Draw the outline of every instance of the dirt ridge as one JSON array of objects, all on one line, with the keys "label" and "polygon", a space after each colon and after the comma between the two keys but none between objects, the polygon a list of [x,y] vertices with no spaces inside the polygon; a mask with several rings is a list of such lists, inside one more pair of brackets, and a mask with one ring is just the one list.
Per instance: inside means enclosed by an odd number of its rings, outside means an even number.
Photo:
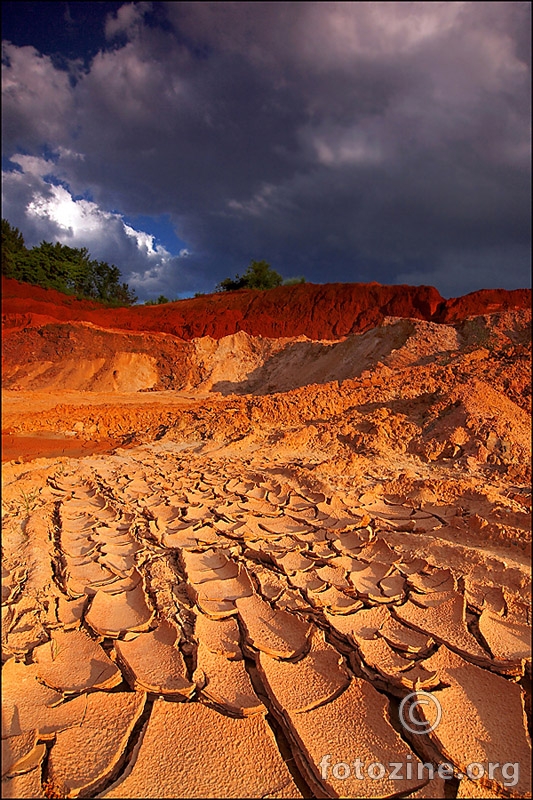
[{"label": "dirt ridge", "polygon": [[89,322],[108,329],[168,333],[186,340],[207,336],[218,339],[242,330],[253,336],[275,338],[305,335],[313,340],[334,339],[365,331],[380,324],[389,316],[419,319],[438,323],[451,324],[472,316],[531,307],[531,290],[481,290],[458,298],[444,299],[435,287],[401,285],[389,286],[372,283],[356,283],[304,284],[278,287],[267,292],[251,290],[206,295],[156,306],[109,309],[92,302],[78,300],[55,291],[2,278],[2,311],[4,328],[20,329],[55,322]]}]

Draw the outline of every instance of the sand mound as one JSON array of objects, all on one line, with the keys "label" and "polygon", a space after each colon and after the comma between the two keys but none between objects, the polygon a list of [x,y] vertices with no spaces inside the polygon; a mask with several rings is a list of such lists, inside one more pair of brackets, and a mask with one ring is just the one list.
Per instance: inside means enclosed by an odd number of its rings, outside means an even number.
[{"label": "sand mound", "polygon": [[[223,394],[262,394],[287,391],[302,386],[354,379],[381,363],[396,369],[432,363],[437,359],[481,358],[489,349],[502,351],[530,340],[530,312],[523,310],[477,317],[453,326],[418,320],[387,317],[379,327],[335,341],[311,341],[305,337],[272,339],[251,336],[243,331],[217,339],[206,337],[185,341],[169,334],[145,333],[124,333],[99,328],[90,323],[57,323],[22,329],[7,328],[3,342],[3,383],[6,388],[38,390],[70,390],[104,392],[129,392],[155,390],[213,391]],[[479,353],[472,356],[473,347]]]}]

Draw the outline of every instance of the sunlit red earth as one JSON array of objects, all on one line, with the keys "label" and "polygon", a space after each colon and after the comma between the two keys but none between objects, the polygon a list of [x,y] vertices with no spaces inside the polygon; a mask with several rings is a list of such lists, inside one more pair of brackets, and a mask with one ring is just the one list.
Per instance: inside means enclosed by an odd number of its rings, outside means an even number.
[{"label": "sunlit red earth", "polygon": [[[530,755],[531,681],[531,296],[529,291],[486,291],[447,301],[432,287],[390,287],[368,284],[281,287],[269,292],[238,291],[155,306],[113,310],[6,279],[3,287],[3,358],[2,789],[5,797],[531,797]],[[434,727],[437,705],[401,703],[415,691],[426,691],[440,706],[441,719]]]}]

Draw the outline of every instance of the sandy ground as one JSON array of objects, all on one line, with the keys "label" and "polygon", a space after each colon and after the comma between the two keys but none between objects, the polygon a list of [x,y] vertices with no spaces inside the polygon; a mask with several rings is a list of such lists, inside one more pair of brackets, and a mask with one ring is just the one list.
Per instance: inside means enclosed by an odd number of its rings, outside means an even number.
[{"label": "sandy ground", "polygon": [[[3,529],[2,620],[3,670],[3,791],[6,797],[394,797],[523,797],[531,795],[531,558],[529,363],[521,320],[516,337],[507,320],[496,326],[498,346],[481,347],[486,327],[387,326],[369,337],[332,343],[287,342],[282,349],[242,337],[193,345],[202,356],[194,389],[133,392],[13,388],[3,391]],[[120,384],[140,362],[123,358]],[[429,692],[430,701],[413,706],[413,692]],[[436,769],[445,761],[454,766],[446,780]],[[322,358],[324,381],[316,381],[316,358]]]},{"label": "sandy ground", "polygon": [[[48,458],[67,457],[76,458],[91,454],[112,452],[120,445],[124,446],[123,439],[85,437],[75,430],[66,430],[62,432],[47,431],[14,433],[2,433],[2,461],[30,461],[36,458],[44,457]],[[18,391],[2,390],[2,430],[8,430],[22,417],[26,417],[29,408],[34,413],[45,413],[56,409],[58,405],[57,391]],[[92,393],[65,390],[61,395],[62,404],[74,408],[113,405],[120,407],[140,406],[154,403],[154,395],[150,393],[144,394],[139,392],[121,393]],[[208,396],[163,391],[157,393],[157,403],[166,408],[172,407],[181,408]]]}]

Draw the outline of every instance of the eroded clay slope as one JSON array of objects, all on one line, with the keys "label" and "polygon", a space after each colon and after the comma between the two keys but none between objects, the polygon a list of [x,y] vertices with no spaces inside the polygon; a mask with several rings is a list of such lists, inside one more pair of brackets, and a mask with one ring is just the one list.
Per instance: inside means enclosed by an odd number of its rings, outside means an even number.
[{"label": "eroded clay slope", "polygon": [[102,329],[90,323],[52,323],[20,330],[7,328],[4,332],[2,346],[2,374],[4,388],[16,387],[34,390],[69,390],[114,392],[169,388],[179,389],[199,382],[194,361],[194,353],[189,343],[171,335],[143,333],[127,333]]},{"label": "eroded clay slope", "polygon": [[247,290],[207,295],[162,305],[112,309],[105,309],[95,303],[77,300],[54,291],[2,278],[2,302],[3,326],[20,328],[60,321],[86,321],[103,328],[136,331],[164,332],[186,339],[208,336],[218,339],[242,330],[251,335],[271,338],[304,336],[316,340],[330,340],[365,331],[381,324],[385,317],[392,316],[438,322],[455,323],[470,316],[531,307],[531,290],[487,290],[445,301],[435,288],[427,286],[384,286],[376,283],[364,284],[304,284],[276,288],[267,292]]},{"label": "eroded clay slope", "polygon": [[474,317],[452,325],[387,316],[378,327],[335,341],[311,341],[305,337],[275,339],[251,336],[243,331],[217,339],[206,337],[185,341],[170,334],[110,331],[88,323],[53,323],[21,329],[8,327],[3,334],[2,376],[4,388],[57,391],[128,392],[155,390],[181,390],[235,394],[284,392],[301,386],[353,379],[382,363],[396,370],[439,361],[452,364],[475,351],[492,358],[512,358],[517,348],[527,347],[531,340],[530,329],[531,311],[519,310]]}]

